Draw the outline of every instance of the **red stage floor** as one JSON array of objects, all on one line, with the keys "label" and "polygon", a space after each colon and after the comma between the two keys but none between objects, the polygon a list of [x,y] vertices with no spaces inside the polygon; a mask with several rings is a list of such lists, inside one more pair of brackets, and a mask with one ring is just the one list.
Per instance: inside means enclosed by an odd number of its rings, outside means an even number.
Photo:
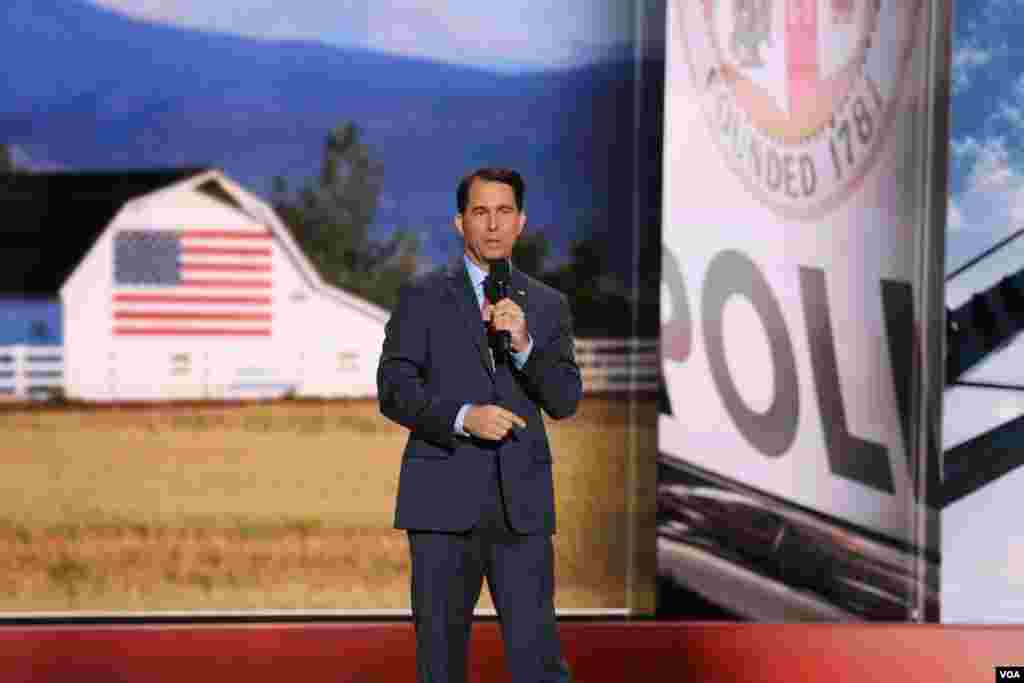
[{"label": "red stage floor", "polygon": [[[1002,626],[756,624],[566,621],[561,625],[566,655],[579,683],[670,681],[789,683],[800,681],[862,682],[867,681],[993,681],[995,665],[1024,664],[1024,627]],[[414,680],[413,632],[409,622],[314,624],[21,625],[0,627],[0,679],[3,683],[52,682],[97,683],[224,683],[229,680],[250,683],[391,683]],[[474,628],[473,680],[490,683],[507,681],[496,623],[483,621]]]}]

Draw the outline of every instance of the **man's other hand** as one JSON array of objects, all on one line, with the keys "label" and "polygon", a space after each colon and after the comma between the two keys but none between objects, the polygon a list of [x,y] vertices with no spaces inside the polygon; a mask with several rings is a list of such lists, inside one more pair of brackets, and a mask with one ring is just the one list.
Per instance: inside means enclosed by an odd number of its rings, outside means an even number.
[{"label": "man's other hand", "polygon": [[526,424],[525,420],[514,413],[496,405],[473,405],[466,412],[463,424],[464,431],[475,437],[492,441],[499,441],[505,438],[514,427],[525,428]]}]

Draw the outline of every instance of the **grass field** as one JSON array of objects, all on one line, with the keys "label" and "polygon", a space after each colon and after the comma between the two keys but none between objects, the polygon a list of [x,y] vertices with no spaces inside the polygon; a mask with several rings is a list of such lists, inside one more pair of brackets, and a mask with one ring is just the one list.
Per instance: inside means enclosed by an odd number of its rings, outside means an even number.
[{"label": "grass field", "polygon": [[[392,528],[394,496],[406,431],[380,416],[375,401],[286,401],[237,405],[175,405],[127,407],[7,407],[0,415],[0,611],[122,611],[408,609],[408,561],[405,534]],[[652,402],[587,398],[573,419],[547,423],[554,456],[559,530],[555,537],[558,608],[652,608],[654,572],[653,505],[656,405]],[[480,606],[492,605],[486,593]]]}]

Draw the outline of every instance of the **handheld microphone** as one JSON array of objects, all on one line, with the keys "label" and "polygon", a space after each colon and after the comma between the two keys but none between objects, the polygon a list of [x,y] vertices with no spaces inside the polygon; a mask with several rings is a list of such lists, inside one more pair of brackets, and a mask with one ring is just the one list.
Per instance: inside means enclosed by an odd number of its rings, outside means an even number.
[{"label": "handheld microphone", "polygon": [[[507,259],[488,260],[489,266],[489,276],[493,289],[494,303],[508,297],[509,287],[509,264]],[[511,335],[509,331],[502,331],[497,333],[497,347],[499,351],[506,355],[511,352]]]}]

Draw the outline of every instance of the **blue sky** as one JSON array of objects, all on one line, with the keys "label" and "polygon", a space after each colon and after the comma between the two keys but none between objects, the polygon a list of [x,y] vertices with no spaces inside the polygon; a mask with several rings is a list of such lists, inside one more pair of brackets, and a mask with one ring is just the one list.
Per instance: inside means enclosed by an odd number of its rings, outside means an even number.
[{"label": "blue sky", "polygon": [[[948,217],[947,264],[952,269],[1024,225],[1024,51],[1016,38],[1024,28],[1024,17],[1019,0],[958,0],[954,5],[952,128],[950,147],[950,207]],[[1024,267],[1023,253],[992,259],[971,273],[953,281],[949,292],[950,302],[957,306],[973,291],[1005,272],[1009,263],[1017,258]]]},{"label": "blue sky", "polygon": [[313,40],[344,47],[360,46],[392,53],[509,70],[547,68],[573,65],[589,61],[597,51],[629,42],[633,35],[631,2],[583,0],[504,0],[492,3],[475,0],[215,0],[90,0],[93,4],[156,22],[271,39],[294,39]]},{"label": "blue sky", "polygon": [[[953,70],[950,154],[950,189],[947,236],[947,266],[950,271],[1024,226],[1024,51],[1014,39],[1024,28],[1024,18],[1019,0],[960,0],[954,4],[956,12],[953,34]],[[1004,276],[1024,267],[1024,236],[947,283],[946,304],[955,308],[966,302],[972,294],[991,286]],[[964,379],[1024,383],[1024,345],[1020,342],[993,356]],[[993,394],[990,400],[999,402],[998,413],[1014,416],[1024,413],[1024,394]],[[948,424],[947,446],[968,437],[974,429]]]}]

